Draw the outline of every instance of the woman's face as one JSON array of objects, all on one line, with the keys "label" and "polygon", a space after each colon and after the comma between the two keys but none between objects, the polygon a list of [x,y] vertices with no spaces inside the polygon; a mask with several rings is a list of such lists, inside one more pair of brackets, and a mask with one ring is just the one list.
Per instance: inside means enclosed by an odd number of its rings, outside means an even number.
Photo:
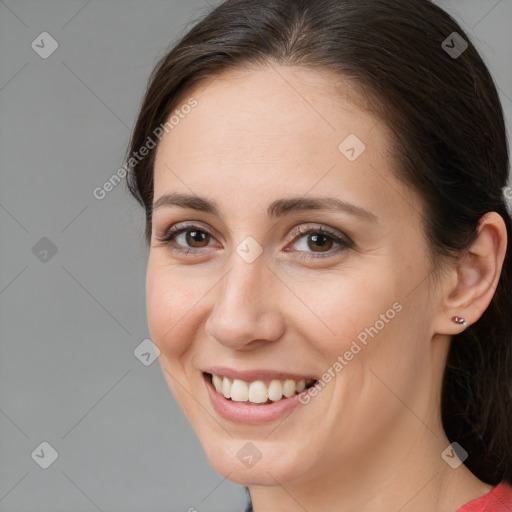
[{"label": "woman's face", "polygon": [[[299,482],[365,466],[382,454],[408,442],[428,427],[435,428],[439,385],[445,348],[434,349],[431,341],[436,310],[435,290],[429,285],[430,265],[423,233],[420,201],[415,194],[394,177],[388,134],[383,123],[334,91],[329,75],[285,67],[271,67],[248,71],[229,71],[185,96],[181,106],[192,96],[197,102],[194,108],[181,110],[179,121],[158,145],[155,165],[153,230],[147,273],[147,313],[151,337],[160,350],[160,361],[167,383],[199,439],[212,466],[230,480],[240,484],[272,485]],[[176,202],[163,197],[172,193],[196,197],[195,201]],[[172,226],[182,230],[170,242],[160,242]],[[233,400],[214,390],[209,374],[217,374],[216,381]],[[308,379],[320,381],[315,387],[298,394]]]}]

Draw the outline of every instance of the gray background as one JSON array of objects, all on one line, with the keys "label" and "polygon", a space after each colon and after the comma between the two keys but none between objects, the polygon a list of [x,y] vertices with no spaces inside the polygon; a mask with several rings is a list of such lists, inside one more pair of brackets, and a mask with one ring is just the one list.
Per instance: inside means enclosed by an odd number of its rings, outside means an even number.
[{"label": "gray background", "polygon": [[[120,168],[147,79],[157,59],[209,6],[200,0],[100,1],[0,0],[0,226],[2,237],[0,260],[0,512],[165,511],[242,511],[245,498],[242,488],[225,481],[208,465],[200,445],[168,390],[157,361],[147,367],[134,356],[134,349],[149,336],[145,313],[145,272],[147,254],[143,238],[143,212],[120,183],[100,201],[92,193]],[[512,0],[455,0],[437,2],[455,15],[483,53],[499,87],[510,130],[512,115]],[[33,40],[47,30],[60,46],[45,60],[30,47]],[[58,459],[46,470],[35,462],[44,458],[31,455],[46,440],[58,453]]]}]

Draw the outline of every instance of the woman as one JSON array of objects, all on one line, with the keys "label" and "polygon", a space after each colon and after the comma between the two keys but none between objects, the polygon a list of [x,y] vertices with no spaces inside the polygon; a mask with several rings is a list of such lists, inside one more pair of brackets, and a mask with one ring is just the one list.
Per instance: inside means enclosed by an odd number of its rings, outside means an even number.
[{"label": "woman", "polygon": [[428,0],[227,0],[196,24],[158,64],[152,75],[133,134],[128,157],[130,191],[145,209],[148,246],[147,291],[148,324],[167,383],[198,437],[213,468],[230,481],[249,487],[252,511],[492,511],[512,511],[512,318],[510,238],[511,224],[504,197],[509,161],[504,119],[496,88],[482,59],[460,26],[444,11]]}]

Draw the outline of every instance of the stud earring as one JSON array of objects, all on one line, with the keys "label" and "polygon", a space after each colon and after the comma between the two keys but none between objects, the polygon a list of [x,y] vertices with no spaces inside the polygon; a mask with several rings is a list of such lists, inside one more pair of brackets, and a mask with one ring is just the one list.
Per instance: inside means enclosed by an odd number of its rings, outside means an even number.
[{"label": "stud earring", "polygon": [[451,319],[453,322],[459,325],[463,325],[464,326],[464,330],[466,330],[469,326],[464,318],[457,316],[453,316]]}]

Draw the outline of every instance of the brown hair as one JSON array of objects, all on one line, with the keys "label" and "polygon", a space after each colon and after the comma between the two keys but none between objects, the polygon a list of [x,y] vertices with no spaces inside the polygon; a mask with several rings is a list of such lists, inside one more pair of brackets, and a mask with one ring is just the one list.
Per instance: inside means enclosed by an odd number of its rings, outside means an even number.
[{"label": "brown hair", "polygon": [[[191,86],[219,75],[224,70],[243,66],[275,63],[336,72],[349,80],[368,97],[394,135],[393,145],[397,176],[420,194],[425,206],[425,232],[434,256],[456,257],[467,251],[475,236],[479,220],[486,212],[497,211],[505,221],[508,239],[512,240],[511,220],[502,193],[508,179],[509,157],[503,112],[495,84],[482,58],[461,27],[451,16],[427,0],[229,0],[221,4],[193,26],[160,61],[152,73],[132,137],[128,157],[139,150],[158,127],[165,123]],[[509,242],[500,280],[491,303],[478,321],[452,340],[444,377],[441,409],[443,425],[449,439],[457,442],[470,453],[464,464],[481,480],[494,485],[503,480],[512,484],[512,296],[510,289],[512,274],[511,248]],[[143,160],[129,164],[127,183],[130,191],[146,210],[146,241],[150,242],[154,154],[153,148]],[[454,47],[453,31],[469,44],[460,56],[450,55],[443,41]]]}]

